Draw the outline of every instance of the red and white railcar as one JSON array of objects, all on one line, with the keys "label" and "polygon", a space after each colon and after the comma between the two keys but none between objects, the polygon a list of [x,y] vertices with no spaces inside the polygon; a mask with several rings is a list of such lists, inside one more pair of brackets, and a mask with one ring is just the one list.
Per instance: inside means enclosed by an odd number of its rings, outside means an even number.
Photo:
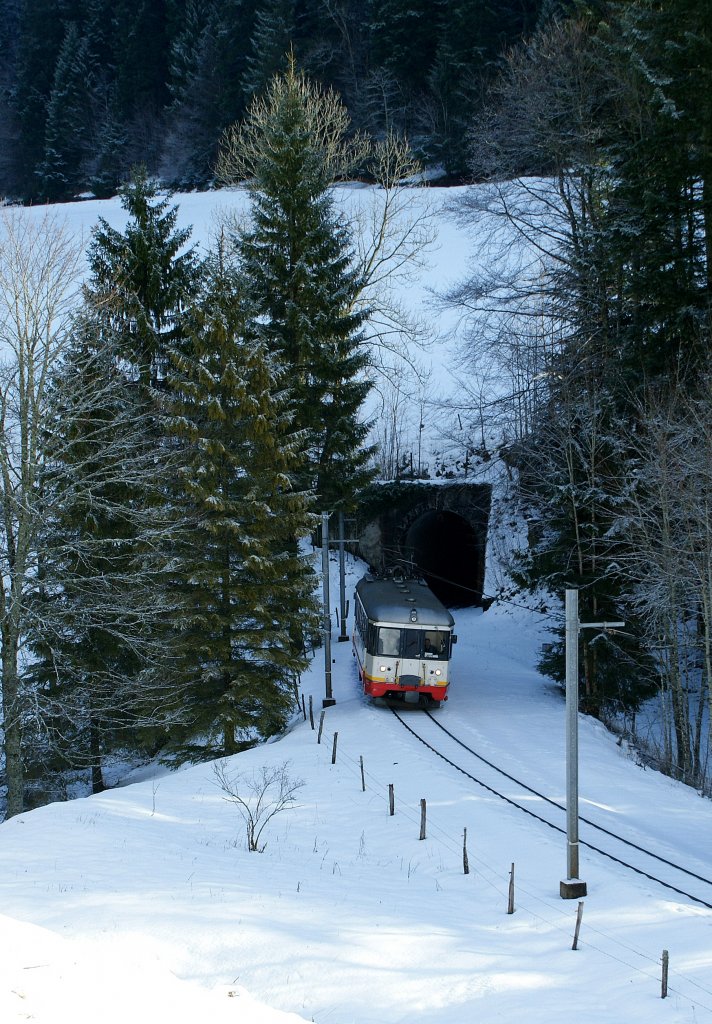
[{"label": "red and white railcar", "polygon": [[453,616],[421,579],[394,577],[385,578],[367,575],[356,586],[355,596],[353,646],[364,691],[367,695],[401,700],[409,703],[440,704],[448,699],[452,646],[456,641]]}]

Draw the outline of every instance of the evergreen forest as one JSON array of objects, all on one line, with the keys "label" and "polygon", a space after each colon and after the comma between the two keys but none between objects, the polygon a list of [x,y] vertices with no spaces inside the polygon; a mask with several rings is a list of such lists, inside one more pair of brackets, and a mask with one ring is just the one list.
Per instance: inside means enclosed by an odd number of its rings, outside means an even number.
[{"label": "evergreen forest", "polygon": [[137,163],[167,184],[181,188],[204,187],[212,181],[222,132],[245,115],[249,103],[293,53],[301,69],[322,86],[336,89],[348,109],[353,130],[379,135],[389,131],[405,134],[421,158],[454,178],[468,174],[466,131],[504,50],[532,31],[543,9],[553,5],[537,0],[289,0],[1,0],[0,13],[4,39],[0,67],[0,194],[28,201],[60,201],[89,192],[99,197],[113,195]]}]

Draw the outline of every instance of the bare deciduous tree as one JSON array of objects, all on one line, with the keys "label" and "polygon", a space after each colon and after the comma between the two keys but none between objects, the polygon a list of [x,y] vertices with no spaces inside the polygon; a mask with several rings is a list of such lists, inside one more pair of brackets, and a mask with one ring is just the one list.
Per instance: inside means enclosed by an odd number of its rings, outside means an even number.
[{"label": "bare deciduous tree", "polygon": [[78,274],[83,246],[50,212],[38,217],[35,210],[4,209],[0,215],[0,539],[1,568],[0,611],[3,728],[8,817],[23,810],[23,770],[21,744],[24,701],[19,669],[28,598],[37,581],[36,537],[42,519],[38,480],[43,458],[42,445],[51,370],[61,356],[77,294]]},{"label": "bare deciduous tree", "polygon": [[252,852],[263,852],[267,842],[261,843],[261,837],[266,827],[275,816],[294,804],[297,791],[305,785],[303,781],[294,779],[288,774],[289,762],[271,766],[265,766],[249,775],[229,772],[226,760],[214,764],[214,772],[218,785],[225,795],[225,799],[236,806],[245,824],[248,850]]},{"label": "bare deciduous tree", "polygon": [[708,383],[699,398],[679,390],[672,395],[650,397],[639,409],[639,428],[630,439],[633,471],[629,475],[613,528],[627,540],[618,563],[628,583],[627,602],[644,624],[647,642],[655,657],[658,675],[661,730],[655,743],[655,756],[668,771],[692,785],[709,786],[710,704],[712,689],[712,402]]}]

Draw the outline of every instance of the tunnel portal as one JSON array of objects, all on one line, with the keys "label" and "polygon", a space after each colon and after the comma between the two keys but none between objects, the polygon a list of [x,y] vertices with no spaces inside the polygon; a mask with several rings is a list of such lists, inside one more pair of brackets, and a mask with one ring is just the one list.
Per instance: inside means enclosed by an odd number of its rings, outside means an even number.
[{"label": "tunnel portal", "polygon": [[357,521],[358,552],[374,571],[411,565],[422,574],[433,591],[448,606],[481,605],[485,574],[485,555],[491,492],[489,485],[420,482],[397,482],[372,486],[363,496]]},{"label": "tunnel portal", "polygon": [[481,603],[482,589],[475,586],[482,574],[482,568],[479,563],[482,557],[473,527],[462,516],[447,510],[431,511],[425,513],[412,523],[407,532],[404,545],[405,550],[411,553],[413,563],[421,570],[429,587],[444,604],[450,606],[465,606]]}]

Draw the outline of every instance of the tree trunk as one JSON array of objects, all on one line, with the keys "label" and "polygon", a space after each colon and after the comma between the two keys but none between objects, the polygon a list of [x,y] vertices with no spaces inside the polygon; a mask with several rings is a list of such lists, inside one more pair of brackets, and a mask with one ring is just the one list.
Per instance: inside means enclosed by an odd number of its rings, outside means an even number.
[{"label": "tree trunk", "polygon": [[24,811],[24,768],[22,756],[22,723],[17,666],[17,633],[6,623],[2,637],[2,686],[4,729],[5,776],[7,789],[6,819]]},{"label": "tree trunk", "polygon": [[105,787],[102,770],[101,757],[101,730],[93,714],[90,719],[90,749],[92,793],[96,794],[104,791]]}]

